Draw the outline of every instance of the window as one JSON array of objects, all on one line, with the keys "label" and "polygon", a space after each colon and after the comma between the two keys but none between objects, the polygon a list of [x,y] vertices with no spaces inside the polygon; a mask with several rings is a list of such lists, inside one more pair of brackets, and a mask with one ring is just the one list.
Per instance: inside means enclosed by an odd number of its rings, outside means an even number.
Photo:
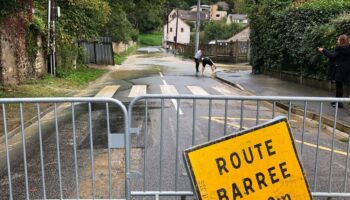
[{"label": "window", "polygon": [[172,32],[172,28],[170,28],[170,32]]},{"label": "window", "polygon": [[181,32],[184,32],[184,28],[181,28]]},{"label": "window", "polygon": [[216,17],[220,17],[220,14],[216,14]]}]

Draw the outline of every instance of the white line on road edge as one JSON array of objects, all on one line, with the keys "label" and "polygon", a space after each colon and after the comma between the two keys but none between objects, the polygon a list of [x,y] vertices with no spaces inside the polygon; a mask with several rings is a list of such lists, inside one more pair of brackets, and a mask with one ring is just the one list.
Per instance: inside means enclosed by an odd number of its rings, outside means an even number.
[{"label": "white line on road edge", "polygon": [[[178,106],[177,101],[175,99],[171,99],[171,100],[174,105],[176,112],[178,108]],[[179,109],[179,114],[182,115],[184,114],[181,109],[180,107]],[[162,80],[164,84],[164,85],[168,86],[167,82],[163,79]]]},{"label": "white line on road edge", "polygon": [[163,72],[159,72],[161,78],[162,77],[163,78],[164,77],[162,73]]}]

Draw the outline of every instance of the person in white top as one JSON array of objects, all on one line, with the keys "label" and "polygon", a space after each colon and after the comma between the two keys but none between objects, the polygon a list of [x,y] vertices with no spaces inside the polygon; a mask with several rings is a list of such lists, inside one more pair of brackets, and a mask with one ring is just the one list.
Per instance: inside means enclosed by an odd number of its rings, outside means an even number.
[{"label": "person in white top", "polygon": [[196,70],[196,72],[199,72],[199,68],[200,62],[202,55],[202,51],[200,49],[196,52],[195,56]]}]

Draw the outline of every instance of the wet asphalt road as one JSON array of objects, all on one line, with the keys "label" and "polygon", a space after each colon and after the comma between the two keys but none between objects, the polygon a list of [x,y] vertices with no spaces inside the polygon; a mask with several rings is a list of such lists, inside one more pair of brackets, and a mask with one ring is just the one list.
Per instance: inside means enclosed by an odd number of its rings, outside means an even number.
[{"label": "wet asphalt road", "polygon": [[[133,191],[191,191],[191,186],[182,157],[182,151],[187,148],[240,130],[241,101],[228,101],[227,106],[227,124],[225,128],[225,101],[212,101],[211,107],[209,100],[181,100],[177,102],[182,114],[171,100],[149,100],[146,108],[144,100],[137,103],[134,110],[132,119],[133,127],[141,128],[141,133],[132,137],[133,148],[132,155],[132,171],[137,171],[141,174],[131,181]],[[89,114],[87,104],[76,107],[81,111],[75,118],[76,143],[77,155],[77,177],[75,169],[73,130],[73,123],[58,124],[61,167],[61,179],[59,178],[56,131],[52,130],[52,135],[44,139],[44,157],[46,198],[76,198],[77,192],[81,198],[92,198],[92,176],[94,176],[96,189],[95,198],[108,198],[108,160],[104,159],[107,154],[107,126],[105,105],[93,105],[91,115],[92,125],[89,124]],[[199,86],[211,95],[222,95],[214,87],[223,89],[232,95],[248,95],[243,92],[213,79],[208,68],[204,77],[194,73],[194,62],[163,54],[141,54],[130,57],[116,72],[111,73],[102,85],[117,84],[122,85],[113,98],[123,101],[126,107],[132,99],[128,97],[132,85],[147,85],[147,94],[162,94],[161,85],[173,85],[180,94],[192,94],[187,86]],[[347,156],[341,152],[347,152],[347,143],[334,138],[334,148],[340,151],[333,154],[333,161],[330,165],[331,153],[327,148],[331,147],[333,142],[332,131],[322,126],[320,130],[316,122],[308,120],[306,124],[306,131],[302,134],[302,122],[299,116],[293,116],[291,122],[292,130],[297,141],[297,149],[299,154],[303,151],[301,158],[312,191],[328,191],[330,168],[332,169],[331,191],[335,192],[344,190],[345,169],[347,164]],[[32,154],[28,156],[28,174],[29,186],[28,190],[30,198],[43,198],[43,181],[41,171],[39,146],[35,146]],[[244,110],[242,128],[248,128],[272,118],[272,109],[270,104],[261,103],[259,111],[259,122],[256,121],[256,102],[246,101],[244,105]],[[112,198],[124,198],[123,167],[123,157],[112,156],[112,171],[119,179],[113,179]],[[14,199],[24,199],[26,195],[24,165],[20,163],[12,168],[12,184]],[[111,114],[111,133],[123,133],[122,119],[120,110],[115,108]],[[6,176],[1,178],[0,186],[1,194],[0,199],[8,199],[8,180]],[[316,161],[316,149],[313,145],[318,143],[325,148],[320,150]],[[91,134],[94,148],[93,155],[94,162],[91,161],[90,138]],[[91,163],[93,163],[95,168],[102,167],[95,173],[91,173]],[[275,115],[287,115],[284,111],[277,109]],[[160,199],[181,199],[179,198],[164,197]],[[302,140],[308,144],[299,145]],[[315,162],[318,168],[315,176]],[[78,192],[76,182],[77,178],[79,183]],[[345,189],[349,190],[349,180]],[[155,199],[152,197],[135,199]],[[60,180],[63,188],[60,193]]]}]

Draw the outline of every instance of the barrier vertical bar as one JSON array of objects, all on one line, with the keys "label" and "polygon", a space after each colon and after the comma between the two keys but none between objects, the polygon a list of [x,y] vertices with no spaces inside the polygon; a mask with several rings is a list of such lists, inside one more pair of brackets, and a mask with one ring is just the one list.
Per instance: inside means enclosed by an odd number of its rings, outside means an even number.
[{"label": "barrier vertical bar", "polygon": [[56,135],[56,143],[57,153],[58,167],[59,179],[60,195],[60,199],[63,199],[63,195],[62,182],[61,165],[60,158],[60,150],[59,139],[58,122],[57,107],[57,103],[55,103],[54,106],[55,123]]},{"label": "barrier vertical bar", "polygon": [[306,121],[307,109],[308,103],[306,100],[304,103],[304,113],[303,122],[302,131],[301,146],[301,159],[303,154],[304,140],[305,133]]},{"label": "barrier vertical bar", "polygon": [[338,106],[336,106],[334,118],[333,130],[332,141],[331,155],[330,168],[329,179],[329,183],[328,183],[329,185],[328,192],[331,192],[331,185],[332,179],[333,167],[332,163],[333,165],[333,156],[335,141],[335,133],[337,122]]},{"label": "barrier vertical bar", "polygon": [[289,100],[289,104],[288,115],[288,120],[291,120],[292,104],[291,100],[290,102]]},{"label": "barrier vertical bar", "polygon": [[192,146],[196,145],[195,144],[195,125],[196,119],[195,121],[196,117],[196,99],[193,99],[193,116],[192,131]]},{"label": "barrier vertical bar", "polygon": [[95,192],[96,194],[95,187],[95,181],[94,164],[94,153],[93,149],[94,147],[93,143],[92,128],[92,122],[91,103],[90,101],[88,105],[89,107],[89,127],[90,143],[90,149],[91,165],[91,170],[92,182],[92,186],[93,192],[92,190],[93,198],[94,200],[95,198]]},{"label": "barrier vertical bar", "polygon": [[41,170],[42,178],[43,196],[45,200],[46,198],[45,175],[44,163],[43,152],[43,148],[42,133],[41,124],[41,120],[40,113],[41,115],[40,108],[40,107],[38,103],[37,104],[37,109],[38,127],[39,136],[40,150],[40,156]]},{"label": "barrier vertical bar", "polygon": [[160,164],[159,162],[160,166],[159,179],[159,191],[161,191],[162,181],[162,157],[163,153],[162,155],[163,149],[163,140],[164,124],[164,100],[162,97],[161,102],[161,125],[160,142]]},{"label": "barrier vertical bar", "polygon": [[275,118],[275,111],[276,107],[276,103],[274,100],[273,104],[272,113],[272,118]]},{"label": "barrier vertical bar", "polygon": [[320,103],[319,119],[319,123],[317,137],[317,142],[316,155],[315,168],[314,173],[315,171],[314,178],[314,190],[316,193],[317,185],[317,180],[318,164],[318,160],[319,144],[320,135],[322,123],[322,116],[323,102]]},{"label": "barrier vertical bar", "polygon": [[260,113],[259,110],[260,108],[259,101],[257,101],[257,106],[256,119],[256,125],[260,124],[259,123],[259,117]]},{"label": "barrier vertical bar", "polygon": [[14,199],[13,198],[12,183],[11,169],[10,158],[10,156],[8,140],[7,120],[6,117],[6,108],[5,104],[2,104],[3,114],[4,131],[5,137],[6,155],[7,164],[7,168],[9,183],[9,190],[10,200]]},{"label": "barrier vertical bar", "polygon": [[110,126],[110,118],[109,109],[109,105],[110,104],[106,103],[106,115],[107,125],[108,143],[108,161],[109,185],[109,198],[112,199],[112,172],[111,151],[111,142],[110,133],[111,135]]},{"label": "barrier vertical bar", "polygon": [[144,159],[143,182],[143,186],[145,192],[146,190],[146,168],[147,152],[146,154],[147,150],[147,144],[148,128],[148,99],[145,99],[145,126],[144,143]]},{"label": "barrier vertical bar", "polygon": [[21,124],[22,138],[23,152],[24,166],[25,174],[26,194],[26,198],[29,199],[29,193],[28,176],[27,162],[26,149],[26,140],[24,123],[23,112],[23,105],[24,104],[20,103],[20,112]]},{"label": "barrier vertical bar", "polygon": [[73,138],[74,156],[75,173],[76,191],[76,198],[79,199],[80,197],[79,179],[78,170],[77,153],[76,133],[75,116],[75,108],[74,101],[71,105],[72,115],[72,120]]},{"label": "barrier vertical bar", "polygon": [[[178,148],[179,144],[179,110],[181,109],[177,109],[177,113],[176,128],[176,142],[175,147],[176,145],[176,150],[175,157],[176,155],[175,171],[175,191],[177,191],[178,174],[178,163],[179,161],[178,156],[179,146]],[[180,99],[177,99],[177,102],[179,108],[180,106]]]},{"label": "barrier vertical bar", "polygon": [[240,130],[243,130],[243,122],[244,112],[243,114],[244,108],[243,110],[244,106],[244,100],[241,100],[241,105],[240,120]]},{"label": "barrier vertical bar", "polygon": [[212,107],[212,99],[210,99],[209,102],[209,111],[208,126],[208,138],[207,136],[209,142],[211,139],[211,121]]},{"label": "barrier vertical bar", "polygon": [[228,101],[226,98],[225,103],[225,112],[224,127],[224,134],[226,137],[227,133],[227,118],[228,112],[227,114],[228,105]]},{"label": "barrier vertical bar", "polygon": [[348,180],[347,182],[348,176],[349,160],[350,144],[350,139],[349,137],[348,142],[347,152],[346,161],[345,173],[344,180],[344,192],[347,192],[347,184]]}]

